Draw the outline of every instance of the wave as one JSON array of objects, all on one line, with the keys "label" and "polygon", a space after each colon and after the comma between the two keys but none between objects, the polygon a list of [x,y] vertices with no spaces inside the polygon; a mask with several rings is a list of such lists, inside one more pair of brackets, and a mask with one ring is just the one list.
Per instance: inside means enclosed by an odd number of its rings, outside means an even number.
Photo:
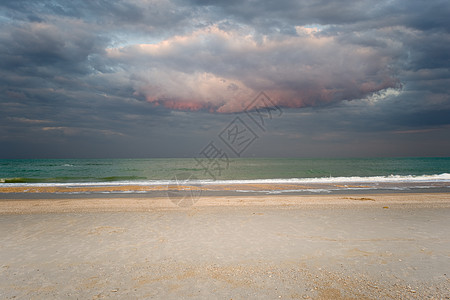
[{"label": "wave", "polygon": [[[371,183],[375,184],[380,183],[414,183],[437,182],[450,182],[450,173],[441,173],[443,174],[425,175],[400,175],[378,176],[361,177],[357,176],[347,177],[327,177],[305,178],[271,179],[250,179],[228,180],[192,180],[182,181],[181,183],[195,185],[214,185],[245,184],[340,184]],[[41,179],[35,178],[6,178],[0,179],[0,186],[110,186],[133,185],[143,186],[148,185],[176,185],[180,183],[174,180],[147,180],[143,177],[131,176],[110,176],[112,177],[94,178],[78,178],[70,177],[48,178]]]},{"label": "wave", "polygon": [[43,179],[33,178],[25,178],[19,177],[17,178],[4,178],[0,179],[0,183],[6,183],[6,184],[10,183],[14,184],[15,183],[42,183]]},{"label": "wave", "polygon": [[207,181],[206,183],[211,182],[215,184],[237,184],[241,183],[256,184],[263,183],[272,184],[291,184],[314,183],[322,183],[326,184],[341,183],[384,183],[388,182],[397,183],[420,182],[450,182],[450,173],[441,173],[443,174],[425,175],[400,175],[378,176],[374,176],[362,177],[358,176],[346,177],[327,177],[305,178],[276,179],[239,180],[225,180]]},{"label": "wave", "polygon": [[124,181],[141,180],[146,179],[146,177],[132,176],[110,176],[108,177],[104,177],[100,178],[100,181],[114,182],[117,181]]}]

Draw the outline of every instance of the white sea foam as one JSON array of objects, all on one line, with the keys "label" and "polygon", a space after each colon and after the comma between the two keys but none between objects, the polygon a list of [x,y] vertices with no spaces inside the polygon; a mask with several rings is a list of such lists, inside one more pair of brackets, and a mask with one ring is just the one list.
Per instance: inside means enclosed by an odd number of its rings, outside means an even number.
[{"label": "white sea foam", "polygon": [[256,193],[273,194],[292,193],[302,193],[306,192],[315,193],[330,193],[334,190],[330,189],[290,189],[288,190],[236,190],[236,192],[245,193]]},{"label": "white sea foam", "polygon": [[275,194],[290,193],[294,193],[298,192],[305,193],[303,192],[318,193],[331,193],[332,191],[332,189],[291,189],[289,190],[277,190],[263,191],[266,192],[268,194]]},{"label": "white sea foam", "polygon": [[322,183],[326,184],[341,183],[390,183],[402,183],[425,182],[450,182],[450,173],[442,173],[444,174],[428,175],[408,175],[404,176],[400,175],[380,176],[361,177],[357,176],[349,177],[331,177],[309,178],[274,179],[241,180],[221,180],[204,182],[204,184],[241,184],[239,183],[256,184],[264,183],[271,184],[285,184]]},{"label": "white sea foam", "polygon": [[[192,180],[184,182],[178,182],[170,180],[150,180],[128,181],[96,182],[55,183],[5,183],[0,178],[0,186],[7,187],[19,187],[23,186],[36,187],[69,187],[92,186],[120,186],[131,185],[144,186],[167,185],[188,184],[202,186],[206,185],[249,184],[351,184],[360,184],[397,183],[418,183],[435,182],[450,183],[450,173],[442,173],[444,174],[426,175],[401,175],[379,176],[361,177],[357,176],[349,177],[331,177],[309,178],[272,179],[231,180]],[[355,188],[364,189],[364,187],[344,187],[347,189]]]}]

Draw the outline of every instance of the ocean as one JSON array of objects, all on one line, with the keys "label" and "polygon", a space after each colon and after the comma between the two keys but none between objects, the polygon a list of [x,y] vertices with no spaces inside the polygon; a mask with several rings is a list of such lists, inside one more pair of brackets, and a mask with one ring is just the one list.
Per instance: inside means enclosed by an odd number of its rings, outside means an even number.
[{"label": "ocean", "polygon": [[[328,159],[270,158],[201,159],[187,158],[155,158],[153,159],[7,159],[0,160],[0,187],[73,186],[167,185],[173,184],[181,179],[199,185],[242,184],[278,184],[315,185],[316,189],[306,189],[308,193],[312,192],[327,193],[335,191],[362,189],[376,190],[381,189],[401,190],[420,189],[437,189],[450,191],[450,158],[374,158]],[[280,191],[287,193],[306,191],[304,188],[293,189],[290,187]],[[264,188],[262,192],[272,192]]]}]

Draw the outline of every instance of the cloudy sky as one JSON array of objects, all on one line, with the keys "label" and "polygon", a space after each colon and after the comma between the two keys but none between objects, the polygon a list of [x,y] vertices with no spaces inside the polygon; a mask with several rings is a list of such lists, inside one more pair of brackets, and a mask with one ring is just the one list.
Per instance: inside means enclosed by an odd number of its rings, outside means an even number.
[{"label": "cloudy sky", "polygon": [[[350,157],[383,156],[450,156],[450,5],[448,0],[373,1],[331,0],[228,1],[204,0],[133,1],[1,0],[0,8],[0,158],[129,157],[196,157],[211,142],[231,156],[236,156],[222,134],[237,124],[252,132],[252,140],[243,137],[239,155],[247,157]],[[263,127],[252,119],[247,108],[262,90],[275,110],[267,110]]]}]

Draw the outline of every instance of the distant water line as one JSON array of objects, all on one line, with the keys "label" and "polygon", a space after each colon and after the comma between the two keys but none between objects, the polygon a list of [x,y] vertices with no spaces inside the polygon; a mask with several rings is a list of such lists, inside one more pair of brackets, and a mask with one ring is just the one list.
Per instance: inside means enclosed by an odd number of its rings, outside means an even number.
[{"label": "distant water line", "polygon": [[68,159],[0,160],[0,186],[5,185],[42,184],[46,185],[77,184],[157,184],[170,182],[177,174],[191,174],[193,178],[205,183],[213,181],[217,183],[234,181],[259,182],[269,181],[288,182],[320,182],[325,183],[341,181],[351,182],[404,181],[449,180],[448,175],[450,171],[450,158],[366,158],[344,159],[308,159],[286,158],[238,158],[230,159],[228,168],[221,170],[214,180],[193,158],[171,158],[169,159]]}]

